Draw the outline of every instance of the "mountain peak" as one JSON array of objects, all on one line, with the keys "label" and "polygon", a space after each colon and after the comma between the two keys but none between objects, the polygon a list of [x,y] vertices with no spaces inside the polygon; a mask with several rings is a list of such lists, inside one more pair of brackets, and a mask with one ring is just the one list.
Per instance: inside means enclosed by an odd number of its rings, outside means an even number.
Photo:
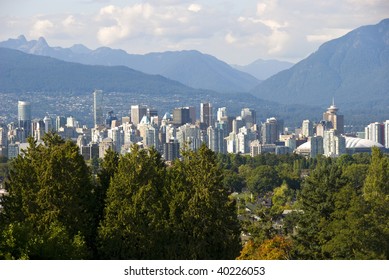
[{"label": "mountain peak", "polygon": [[23,35],[19,35],[17,38],[17,40],[21,42],[22,43],[27,43],[27,40],[25,36]]},{"label": "mountain peak", "polygon": [[236,65],[232,66],[241,71],[247,72],[255,77],[259,80],[265,80],[270,77],[284,70],[288,69],[293,66],[293,63],[287,62],[286,61],[272,60],[257,59],[253,62],[244,66]]},{"label": "mountain peak", "polygon": [[69,49],[75,53],[80,54],[86,54],[91,52],[91,50],[85,46],[81,44],[76,44],[74,45]]},{"label": "mountain peak", "polygon": [[200,88],[224,92],[245,92],[257,85],[259,81],[254,77],[249,74],[234,69],[226,63],[210,55],[194,50],[188,50],[169,52],[153,53],[142,55],[132,55],[123,50],[105,47],[101,47],[95,50],[91,50],[79,44],[70,48],[50,47],[44,38],[40,37],[38,40],[28,41],[22,44],[21,41],[13,40],[13,42],[0,42],[0,47],[6,47],[20,50],[26,53],[48,56],[66,61],[82,63],[91,65],[124,66],[149,74],[160,75],[170,79],[175,80],[193,88]]},{"label": "mountain peak", "polygon": [[286,104],[302,104],[324,106],[330,97],[335,96],[340,104],[361,104],[365,102],[374,102],[384,104],[389,104],[387,93],[389,89],[389,80],[386,75],[389,68],[389,19],[386,19],[375,25],[363,26],[353,30],[341,37],[322,44],[317,51],[288,70],[279,73],[262,83],[251,92],[256,96],[265,99]]},{"label": "mountain peak", "polygon": [[38,41],[37,42],[38,44],[44,46],[48,46],[48,44],[44,37],[39,37]]}]

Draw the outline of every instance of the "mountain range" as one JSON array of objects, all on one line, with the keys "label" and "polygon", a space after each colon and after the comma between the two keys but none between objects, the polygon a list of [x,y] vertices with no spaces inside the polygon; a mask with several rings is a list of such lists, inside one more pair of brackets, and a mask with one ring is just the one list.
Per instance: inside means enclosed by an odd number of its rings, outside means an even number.
[{"label": "mountain range", "polygon": [[102,47],[95,50],[91,50],[80,44],[75,45],[69,48],[54,47],[50,47],[43,37],[36,40],[27,41],[25,37],[22,35],[15,39],[10,39],[0,43],[0,47],[15,49],[26,53],[51,57],[70,62],[75,62],[90,65],[119,66],[125,66],[148,74],[157,75],[161,75],[165,77],[179,82],[193,88],[199,88],[212,90],[222,92],[247,92],[261,82],[250,74],[237,70],[226,63],[212,56],[192,50],[157,53],[152,53],[141,55],[129,54],[122,50]]},{"label": "mountain range", "polygon": [[[283,115],[287,112],[296,115],[303,115],[297,110],[309,110],[307,106],[313,106],[325,109],[334,97],[337,104],[347,117],[347,123],[353,120],[358,123],[366,122],[367,118],[374,120],[388,119],[389,95],[389,19],[385,19],[378,24],[360,27],[341,37],[322,44],[317,51],[304,59],[287,69],[277,73],[260,83],[256,78],[235,69],[214,57],[194,51],[155,53],[144,55],[131,55],[121,50],[102,48],[93,51],[82,45],[75,45],[71,48],[49,47],[44,38],[34,41],[29,41],[23,36],[0,43],[0,92],[65,91],[78,91],[89,92],[97,87],[106,91],[139,92],[146,93],[171,94],[194,96],[199,94],[217,96],[218,100],[229,100],[230,104],[235,104],[237,100],[245,102],[246,106],[260,109],[268,105],[267,110],[275,115]],[[142,72],[123,66],[111,66],[127,64],[134,64],[134,69],[141,68]],[[218,88],[218,92],[207,90],[201,90],[199,88]],[[195,90],[187,85],[193,83],[197,85]],[[168,79],[166,76],[180,76],[180,78]],[[193,82],[180,83],[179,79]],[[258,60],[255,64],[265,63]],[[63,61],[70,60],[80,63]],[[165,73],[165,77],[158,72]],[[149,72],[155,75],[144,74]]]},{"label": "mountain range", "polygon": [[160,75],[150,75],[129,68],[124,66],[114,66],[88,65],[77,63],[63,61],[45,56],[32,55],[16,50],[4,48],[0,48],[0,91],[5,92],[39,92],[43,91],[50,92],[89,92],[96,88],[106,91],[133,92],[160,94],[171,93],[169,94],[179,93],[183,94],[201,92],[201,90],[195,90],[184,85],[176,81],[170,80]]},{"label": "mountain range", "polygon": [[343,104],[347,107],[357,109],[374,110],[377,106],[381,108],[389,105],[389,19],[386,19],[375,25],[363,26],[354,30],[339,38],[327,42],[321,45],[318,50],[289,69],[282,71],[259,84],[251,93],[258,97],[268,100],[276,101],[285,104],[305,104],[321,106],[329,105],[333,96],[337,104]]},{"label": "mountain range", "polygon": [[235,68],[243,72],[249,73],[250,74],[255,77],[259,80],[265,80],[274,75],[284,70],[291,68],[294,64],[290,62],[275,60],[267,60],[259,59],[249,64],[244,66],[236,65],[231,65]]},{"label": "mountain range", "polygon": [[[78,95],[85,104],[84,99],[88,99],[94,89],[102,89],[109,97],[109,103],[115,111],[125,111],[130,104],[140,104],[144,102],[159,109],[168,111],[177,106],[198,106],[199,102],[209,101],[216,107],[228,107],[229,114],[234,115],[240,114],[240,110],[245,107],[249,107],[257,111],[257,117],[262,120],[270,115],[284,118],[288,117],[291,124],[298,122],[302,117],[301,113],[312,116],[318,109],[307,106],[281,106],[275,102],[264,101],[248,93],[221,93],[208,90],[191,88],[176,81],[168,79],[160,75],[150,75],[129,68],[125,66],[112,66],[90,65],[64,61],[45,56],[28,54],[17,50],[0,47],[0,95],[25,98],[29,99],[34,98],[37,105],[36,111],[66,114],[84,115],[89,112],[58,111],[56,99],[65,100]],[[0,107],[0,117],[5,108]]]}]

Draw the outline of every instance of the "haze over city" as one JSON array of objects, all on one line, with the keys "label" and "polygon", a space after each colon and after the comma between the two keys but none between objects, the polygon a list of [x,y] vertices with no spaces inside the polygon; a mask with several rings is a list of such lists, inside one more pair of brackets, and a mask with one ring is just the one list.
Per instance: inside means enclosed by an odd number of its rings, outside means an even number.
[{"label": "haze over city", "polygon": [[246,1],[220,0],[177,1],[173,0],[154,1],[89,0],[54,1],[38,0],[32,1],[17,0],[1,2],[0,23],[4,28],[0,31],[0,41],[23,34],[30,40],[45,37],[52,46],[70,47],[74,44],[82,44],[93,49],[103,46],[122,49],[130,53],[138,54],[189,49],[194,49],[213,55],[228,63],[243,65],[248,64],[259,58],[264,59],[276,59],[297,62],[316,50],[323,42],[339,37],[360,26],[375,23],[388,16],[389,2],[384,0],[303,1],[299,0],[286,1],[268,0],[263,1],[251,0]]}]

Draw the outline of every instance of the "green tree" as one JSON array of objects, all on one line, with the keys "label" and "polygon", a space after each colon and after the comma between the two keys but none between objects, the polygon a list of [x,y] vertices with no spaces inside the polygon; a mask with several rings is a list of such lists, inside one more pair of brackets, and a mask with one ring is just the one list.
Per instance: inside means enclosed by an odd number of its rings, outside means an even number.
[{"label": "green tree", "polygon": [[253,193],[263,195],[268,192],[279,186],[282,182],[279,176],[277,171],[272,167],[267,165],[259,166],[252,170],[249,176],[246,180],[248,189]]},{"label": "green tree", "polygon": [[340,190],[336,195],[335,200],[335,208],[331,216],[331,220],[328,225],[327,229],[328,241],[322,246],[322,250],[328,259],[379,259],[384,258],[382,251],[383,239],[380,235],[374,222],[367,214],[369,211],[369,207],[362,197],[353,186],[347,185]]},{"label": "green tree", "polygon": [[363,196],[366,202],[369,206],[369,210],[366,214],[375,225],[376,233],[375,237],[380,240],[380,245],[378,253],[381,253],[385,258],[389,258],[389,182],[389,161],[388,157],[384,156],[378,148],[373,148],[371,162],[363,188]]},{"label": "green tree", "polygon": [[171,171],[171,189],[170,218],[174,244],[174,251],[179,253],[172,258],[189,259],[233,259],[239,255],[240,247],[240,227],[237,218],[235,202],[229,199],[229,191],[223,184],[223,171],[217,163],[216,155],[203,144],[197,152],[190,151],[184,152],[184,161],[175,163]]},{"label": "green tree", "polygon": [[223,185],[229,190],[232,192],[241,192],[242,190],[245,186],[245,182],[243,178],[238,174],[233,171],[229,170],[225,170],[224,173]]},{"label": "green tree", "polygon": [[98,231],[99,241],[99,252],[102,257],[106,259],[163,259],[166,255],[165,245],[167,241],[167,236],[168,202],[166,198],[166,168],[158,152],[154,149],[146,150],[141,150],[137,145],[133,145],[130,153],[120,157],[117,171],[111,180],[108,188],[104,218]]},{"label": "green tree", "polygon": [[316,167],[305,180],[298,198],[300,207],[303,212],[299,215],[298,226],[298,233],[295,237],[297,258],[308,259],[327,259],[329,256],[322,251],[322,246],[332,237],[329,236],[328,225],[331,220],[331,215],[335,207],[335,195],[345,184],[344,179],[341,178],[342,169],[339,165],[333,164],[331,159],[320,159]]},{"label": "green tree", "polygon": [[108,149],[105,154],[104,158],[100,165],[100,168],[97,174],[98,182],[96,192],[97,203],[96,207],[98,212],[98,219],[101,220],[103,216],[103,211],[105,207],[105,203],[107,191],[109,187],[111,181],[117,171],[119,162],[119,154],[112,149]]},{"label": "green tree", "polygon": [[284,182],[281,186],[274,189],[272,200],[272,209],[276,212],[282,212],[282,210],[287,209],[292,207],[292,201],[294,197],[294,191],[288,187],[288,185]]},{"label": "green tree", "polygon": [[[47,134],[43,139],[45,145],[37,145],[33,139],[29,139],[29,148],[24,152],[24,156],[19,156],[13,160],[10,166],[9,176],[5,184],[8,195],[3,198],[2,204],[4,208],[0,216],[4,236],[24,236],[22,244],[17,243],[20,248],[7,253],[8,240],[2,240],[3,256],[7,254],[9,258],[40,258],[44,259],[69,258],[82,258],[87,257],[85,253],[93,241],[95,222],[93,211],[94,195],[89,170],[80,154],[77,146],[69,141],[65,141],[55,134]],[[81,250],[84,254],[75,254]]]}]

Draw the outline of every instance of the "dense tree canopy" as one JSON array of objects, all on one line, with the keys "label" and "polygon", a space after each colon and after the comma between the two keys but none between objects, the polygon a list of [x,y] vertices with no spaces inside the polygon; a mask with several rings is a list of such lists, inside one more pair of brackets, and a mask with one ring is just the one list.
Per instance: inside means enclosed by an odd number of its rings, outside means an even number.
[{"label": "dense tree canopy", "polygon": [[2,233],[0,254],[6,258],[32,258],[55,259],[84,258],[88,256],[88,246],[93,239],[95,224],[93,209],[94,201],[93,187],[88,168],[78,150],[77,146],[71,142],[62,140],[58,135],[48,134],[44,137],[44,145],[38,145],[33,140],[29,139],[30,146],[23,156],[19,155],[11,164],[8,179],[4,184],[9,194],[2,199],[3,210],[1,214],[1,225]]},{"label": "dense tree canopy", "polygon": [[389,158],[378,149],[373,149],[372,155],[344,155],[336,159],[321,157],[309,160],[295,155],[278,156],[267,154],[252,158],[240,155],[217,155],[204,145],[198,151],[184,150],[181,158],[168,167],[155,149],[144,150],[135,145],[128,154],[120,155],[109,149],[104,158],[89,168],[79,153],[78,147],[70,141],[65,141],[55,134],[47,134],[42,145],[30,139],[28,150],[3,167],[4,184],[8,193],[0,199],[0,259],[236,259],[389,259]]},{"label": "dense tree canopy", "polygon": [[105,258],[124,259],[233,259],[239,254],[240,246],[239,236],[240,232],[234,204],[228,197],[228,190],[223,185],[223,172],[217,163],[215,154],[204,146],[197,152],[187,151],[182,162],[177,161],[169,171],[155,150],[141,150],[135,145],[130,154],[120,157],[118,170],[111,181],[108,191],[104,219],[99,230],[100,254]]}]

